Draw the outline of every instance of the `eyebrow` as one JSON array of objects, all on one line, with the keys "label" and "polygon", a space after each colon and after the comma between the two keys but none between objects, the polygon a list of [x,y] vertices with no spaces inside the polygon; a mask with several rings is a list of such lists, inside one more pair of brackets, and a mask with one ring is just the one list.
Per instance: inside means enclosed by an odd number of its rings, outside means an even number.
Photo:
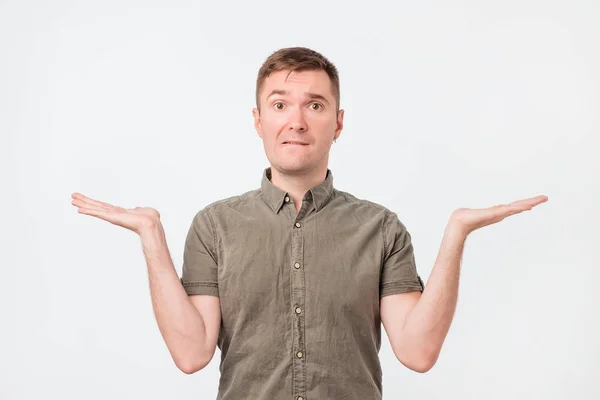
[{"label": "eyebrow", "polygon": [[[307,96],[311,99],[315,99],[322,100],[327,103],[329,104],[329,102],[327,98],[326,98],[322,95],[314,93],[308,92],[307,91]],[[275,95],[286,95],[289,93],[285,90],[281,90],[275,89],[267,96],[267,100],[270,96]]]}]

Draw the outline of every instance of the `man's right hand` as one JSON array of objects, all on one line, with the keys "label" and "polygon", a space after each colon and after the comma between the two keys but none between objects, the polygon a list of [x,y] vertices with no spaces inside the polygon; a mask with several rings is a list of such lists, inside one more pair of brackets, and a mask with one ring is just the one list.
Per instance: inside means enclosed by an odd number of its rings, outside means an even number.
[{"label": "man's right hand", "polygon": [[79,193],[72,193],[72,204],[79,208],[78,213],[90,215],[136,232],[141,239],[148,268],[152,304],[158,326],[172,357],[179,369],[188,374],[193,373],[205,367],[210,361],[215,353],[220,329],[221,315],[219,298],[211,295],[188,295],[183,287],[174,267],[169,251],[158,211],[148,207],[138,207],[127,209],[89,198]]},{"label": "man's right hand", "polygon": [[71,197],[73,198],[72,204],[77,207],[79,213],[89,215],[109,222],[115,225],[126,228],[140,235],[143,230],[155,227],[160,223],[160,214],[156,209],[148,207],[136,207],[132,209],[127,209],[89,198],[80,193],[73,193]]}]

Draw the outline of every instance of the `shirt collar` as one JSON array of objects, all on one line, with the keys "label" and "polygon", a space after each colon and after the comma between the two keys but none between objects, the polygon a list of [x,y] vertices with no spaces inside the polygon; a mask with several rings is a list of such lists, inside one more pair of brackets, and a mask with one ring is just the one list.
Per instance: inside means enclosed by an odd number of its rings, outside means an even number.
[{"label": "shirt collar", "polygon": [[[267,167],[263,172],[261,186],[261,190],[267,201],[275,213],[278,213],[285,201],[285,198],[288,194],[271,182],[271,167]],[[333,184],[333,175],[330,169],[327,169],[326,177],[323,182],[312,188],[309,191],[312,197],[315,208],[317,212],[326,205],[334,189]]]}]

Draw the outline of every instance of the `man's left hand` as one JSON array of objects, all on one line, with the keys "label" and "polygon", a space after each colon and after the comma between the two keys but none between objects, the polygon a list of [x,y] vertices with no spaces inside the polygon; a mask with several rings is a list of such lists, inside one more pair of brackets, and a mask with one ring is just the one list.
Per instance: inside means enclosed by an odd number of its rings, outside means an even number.
[{"label": "man's left hand", "polygon": [[499,222],[512,215],[527,211],[538,205],[547,201],[548,197],[544,195],[540,195],[535,197],[520,200],[507,204],[496,205],[488,208],[480,209],[459,208],[453,212],[450,219],[450,223],[453,227],[466,236],[472,232],[485,226]]}]

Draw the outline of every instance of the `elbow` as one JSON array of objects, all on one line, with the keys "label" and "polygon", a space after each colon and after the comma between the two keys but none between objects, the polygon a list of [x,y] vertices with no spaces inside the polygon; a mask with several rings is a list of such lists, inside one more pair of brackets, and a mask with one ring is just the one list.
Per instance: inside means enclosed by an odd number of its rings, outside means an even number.
[{"label": "elbow", "polygon": [[191,375],[201,370],[207,366],[210,362],[212,357],[201,357],[203,358],[195,359],[186,358],[182,359],[174,359],[175,364],[179,370],[188,375]]},{"label": "elbow", "polygon": [[423,351],[414,352],[406,354],[396,354],[397,359],[405,366],[415,372],[422,373],[426,373],[432,369],[436,363],[440,352],[434,351],[427,351],[423,350]]},{"label": "elbow", "polygon": [[421,360],[417,362],[413,363],[412,367],[410,369],[416,372],[421,373],[426,373],[432,369],[435,364],[435,361],[430,361],[426,359],[427,360]]},{"label": "elbow", "polygon": [[179,370],[188,375],[191,375],[201,370],[209,364],[207,363],[194,363],[190,362],[186,363],[180,362],[175,364],[177,366]]},{"label": "elbow", "polygon": [[197,372],[203,368],[204,368],[204,366],[196,364],[190,364],[192,363],[187,364],[179,363],[180,364],[176,364],[179,370],[188,375],[191,375]]}]

